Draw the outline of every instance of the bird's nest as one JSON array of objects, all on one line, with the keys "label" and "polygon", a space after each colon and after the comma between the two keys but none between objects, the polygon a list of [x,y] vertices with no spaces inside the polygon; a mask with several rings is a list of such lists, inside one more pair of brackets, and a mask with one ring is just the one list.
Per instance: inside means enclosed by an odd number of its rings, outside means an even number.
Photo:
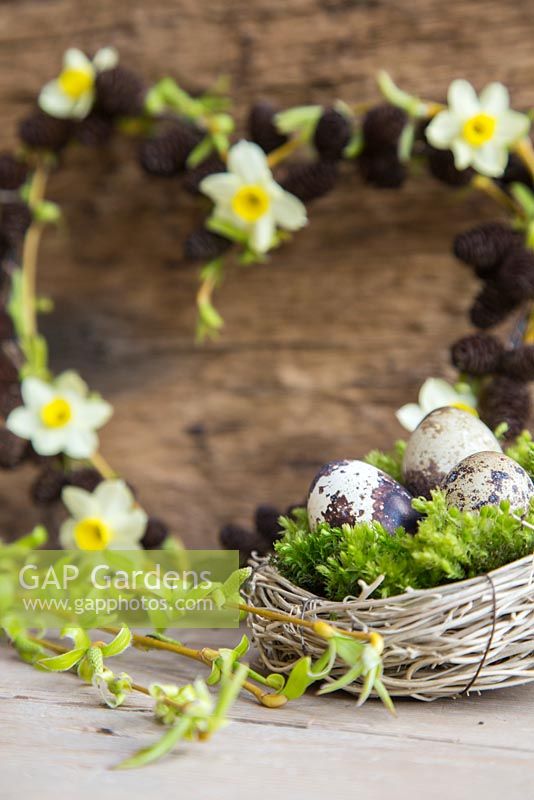
[{"label": "bird's nest", "polygon": [[[253,558],[253,571],[248,590],[249,601],[256,605],[293,615],[298,619],[335,621],[336,626],[347,629],[379,632],[384,638],[384,683],[392,696],[407,696],[426,701],[438,698],[523,684],[534,680],[534,556],[527,556],[483,576],[426,590],[411,591],[385,599],[373,599],[370,595],[376,587],[363,585],[361,596],[347,598],[342,602],[332,602],[303,590],[281,576],[267,559]],[[295,661],[303,655],[318,656],[324,651],[324,642],[311,630],[250,615],[249,624],[262,661],[270,671],[288,672]],[[357,694],[360,689],[356,682],[345,690]],[[347,668],[340,665],[339,672],[332,671],[330,678],[334,679]]]}]

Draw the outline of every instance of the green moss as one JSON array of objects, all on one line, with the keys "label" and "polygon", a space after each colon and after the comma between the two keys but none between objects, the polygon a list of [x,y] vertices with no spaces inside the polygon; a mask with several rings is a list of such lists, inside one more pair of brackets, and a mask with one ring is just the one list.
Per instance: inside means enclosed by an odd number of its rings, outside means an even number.
[{"label": "green moss", "polygon": [[519,435],[513,445],[504,450],[506,454],[518,462],[528,473],[534,480],[534,443],[530,431],[525,431]]},{"label": "green moss", "polygon": [[[322,523],[313,533],[309,530],[305,510],[300,510],[294,519],[283,519],[285,534],[275,545],[274,564],[281,573],[292,582],[314,593],[332,600],[341,600],[346,596],[360,593],[359,579],[371,584],[381,575],[386,576],[374,594],[383,598],[404,592],[407,588],[424,589],[486,573],[528,554],[534,550],[534,531],[522,526],[510,513],[509,504],[504,502],[498,507],[485,507],[477,514],[446,508],[444,493],[435,491],[431,500],[416,499],[413,504],[424,516],[415,535],[409,535],[401,527],[393,537],[378,523],[361,523],[336,529]],[[534,503],[525,519],[534,525]]]},{"label": "green moss", "polygon": [[[283,575],[294,583],[318,595],[335,600],[360,593],[359,579],[371,584],[382,574],[385,578],[375,592],[376,596],[387,597],[401,593],[408,588],[424,589],[483,574],[531,553],[534,549],[534,531],[523,526],[512,514],[508,503],[504,502],[498,507],[485,507],[478,513],[461,512],[455,508],[447,508],[442,491],[434,491],[431,500],[418,499],[412,504],[424,516],[414,536],[399,528],[393,537],[378,523],[361,523],[336,529],[322,523],[313,533],[309,529],[306,512],[303,508],[290,519],[283,519],[285,534],[275,545],[274,564]],[[506,452],[534,476],[534,443],[530,434],[525,431]],[[398,479],[405,443],[398,442],[393,453],[386,454],[374,451],[365,459]],[[534,525],[534,499],[524,520]]]},{"label": "green moss", "polygon": [[385,452],[378,450],[373,450],[364,457],[364,461],[387,473],[396,480],[402,482],[402,462],[407,443],[403,440],[398,440],[395,444],[393,450],[389,452]]}]

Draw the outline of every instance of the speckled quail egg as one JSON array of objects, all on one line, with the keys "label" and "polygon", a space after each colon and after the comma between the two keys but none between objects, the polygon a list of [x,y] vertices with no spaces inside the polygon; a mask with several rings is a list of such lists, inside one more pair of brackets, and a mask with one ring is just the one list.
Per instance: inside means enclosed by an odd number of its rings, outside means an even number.
[{"label": "speckled quail egg", "polygon": [[411,506],[412,496],[395,480],[374,466],[358,460],[342,460],[331,462],[323,466],[314,478],[309,491],[307,506],[309,523],[312,530],[321,522],[326,522],[335,528],[345,523],[351,524],[375,521],[381,523],[392,535],[401,524],[409,531],[415,530],[419,515]]},{"label": "speckled quail egg", "polygon": [[443,407],[433,411],[426,416],[411,435],[403,459],[403,473],[404,483],[412,495],[430,497],[430,491],[440,485],[451,469],[463,459],[472,454],[483,451],[502,452],[500,444],[489,428],[473,414],[455,407]]},{"label": "speckled quail egg", "polygon": [[515,461],[504,454],[491,451],[485,451],[471,455],[464,459],[451,470],[443,482],[447,505],[456,507],[463,511],[475,511],[486,505],[496,505],[505,500],[510,501],[512,509],[524,509],[528,508],[530,498],[534,492],[534,485],[528,473]]}]

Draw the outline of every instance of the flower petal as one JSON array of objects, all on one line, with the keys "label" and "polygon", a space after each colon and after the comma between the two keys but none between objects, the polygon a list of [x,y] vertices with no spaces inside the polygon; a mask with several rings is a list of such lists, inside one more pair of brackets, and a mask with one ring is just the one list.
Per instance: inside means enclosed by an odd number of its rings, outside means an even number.
[{"label": "flower petal", "polygon": [[433,146],[439,149],[448,149],[452,141],[458,134],[460,130],[460,121],[454,114],[447,110],[440,112],[435,116],[427,127],[425,133],[428,142]]},{"label": "flower petal", "polygon": [[120,549],[128,544],[137,544],[143,536],[145,531],[148,518],[146,512],[141,509],[134,509],[127,514],[119,523],[113,526],[114,536],[112,542],[112,546],[116,549]]},{"label": "flower petal", "polygon": [[68,391],[84,397],[88,394],[88,386],[78,373],[74,370],[66,370],[56,377],[54,381],[54,387],[62,391]]},{"label": "flower petal", "polygon": [[102,400],[96,398],[85,401],[81,406],[80,411],[80,415],[83,425],[93,429],[99,429],[108,422],[113,413],[113,407],[108,403]]},{"label": "flower petal", "polygon": [[46,428],[39,426],[35,431],[31,439],[34,450],[40,455],[46,456],[59,454],[66,451],[65,447],[66,439],[66,428]]},{"label": "flower petal", "polygon": [[250,239],[250,243],[255,252],[260,254],[268,251],[271,245],[273,239],[275,228],[274,217],[270,214],[264,214],[253,227]]},{"label": "flower petal", "polygon": [[424,417],[425,414],[417,403],[409,403],[397,410],[396,417],[402,426],[409,431],[415,430]]},{"label": "flower petal", "polygon": [[307,224],[307,213],[304,204],[296,197],[290,193],[283,190],[274,195],[272,203],[272,208],[275,221],[281,227],[287,230],[298,230]]},{"label": "flower petal", "polygon": [[84,119],[89,113],[94,103],[95,93],[93,89],[91,88],[76,100],[71,109],[70,117],[77,119]]},{"label": "flower petal", "polygon": [[98,505],[95,501],[93,494],[81,488],[69,486],[62,490],[62,502],[73,518],[77,520],[98,515]]},{"label": "flower petal", "polygon": [[239,177],[245,184],[265,183],[271,181],[272,177],[264,151],[257,144],[242,140],[231,148],[228,154],[228,171]]},{"label": "flower petal", "polygon": [[208,176],[201,181],[199,186],[200,190],[217,204],[229,204],[232,200],[241,183],[240,179],[235,175],[228,173],[217,173]]},{"label": "flower petal", "polygon": [[24,404],[30,409],[38,413],[43,406],[53,398],[55,393],[53,387],[48,383],[38,378],[32,377],[28,377],[23,380],[21,386],[21,392]]},{"label": "flower petal", "polygon": [[61,524],[59,532],[59,543],[63,549],[75,549],[75,542],[74,533],[76,522],[72,519],[68,519]]},{"label": "flower petal", "polygon": [[480,106],[483,111],[494,116],[498,116],[506,112],[509,107],[509,94],[507,89],[502,83],[494,82],[485,87],[480,94],[479,98],[480,102]]},{"label": "flower petal", "polygon": [[46,84],[42,89],[39,95],[38,102],[39,107],[46,113],[53,117],[63,119],[70,118],[73,106],[73,101],[62,90],[57,79]]},{"label": "flower petal", "polygon": [[11,411],[6,420],[6,428],[12,433],[24,439],[31,439],[34,433],[39,426],[38,421],[32,411],[22,406]]},{"label": "flower petal", "polygon": [[93,66],[89,58],[79,48],[70,48],[64,53],[63,64],[64,68],[68,69],[84,71],[93,74]]},{"label": "flower petal", "polygon": [[93,430],[69,426],[64,449],[65,454],[70,457],[76,459],[83,459],[88,458],[94,454],[98,447],[98,438]]},{"label": "flower petal", "polygon": [[477,114],[480,110],[480,102],[473,87],[468,81],[461,79],[456,79],[450,85],[448,91],[448,103],[450,110],[462,120],[469,118]]},{"label": "flower petal", "polygon": [[98,50],[95,55],[92,63],[97,72],[113,69],[119,64],[119,54],[115,47],[106,47]]},{"label": "flower petal", "polygon": [[419,404],[425,415],[434,409],[449,405],[458,401],[458,394],[452,386],[447,381],[437,378],[429,378],[423,384],[419,393]]},{"label": "flower petal", "polygon": [[93,494],[98,504],[102,514],[106,518],[114,514],[121,514],[125,511],[132,509],[135,501],[132,493],[123,480],[119,479],[113,479],[104,481],[98,485]]},{"label": "flower petal", "polygon": [[472,163],[473,157],[473,150],[467,142],[460,138],[457,138],[452,142],[451,147],[453,154],[456,169],[461,170],[466,169]]},{"label": "flower petal", "polygon": [[472,161],[473,165],[478,172],[484,175],[492,177],[499,177],[504,173],[508,160],[508,149],[503,145],[499,145],[498,142],[492,141],[484,145],[473,152],[473,157]]},{"label": "flower petal", "polygon": [[515,111],[510,110],[501,115],[497,123],[497,128],[495,136],[495,140],[500,143],[508,145],[513,143],[527,135],[531,124],[529,118],[525,115]]}]

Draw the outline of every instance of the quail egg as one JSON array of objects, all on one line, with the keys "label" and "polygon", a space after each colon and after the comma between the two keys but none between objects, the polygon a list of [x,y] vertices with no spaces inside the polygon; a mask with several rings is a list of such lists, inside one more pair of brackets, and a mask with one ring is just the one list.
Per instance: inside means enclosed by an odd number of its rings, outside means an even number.
[{"label": "quail egg", "polygon": [[472,454],[483,451],[502,452],[500,444],[489,428],[473,414],[455,407],[443,407],[433,411],[426,416],[411,435],[403,458],[403,475],[405,485],[414,496],[430,497],[430,491],[440,485],[451,469],[463,459]]},{"label": "quail egg", "polygon": [[468,456],[453,468],[446,477],[443,483],[447,504],[458,508],[463,511],[475,511],[486,505],[496,505],[505,500],[509,501],[513,509],[526,509],[534,492],[534,485],[528,473],[515,461],[504,454],[491,451],[485,451]]},{"label": "quail egg", "polygon": [[307,505],[309,523],[312,530],[321,522],[326,522],[335,528],[345,523],[353,525],[358,522],[379,521],[392,535],[401,524],[406,530],[415,531],[419,515],[411,506],[412,496],[395,480],[375,467],[359,460],[341,460],[331,462],[323,466],[314,479],[310,488]]}]

